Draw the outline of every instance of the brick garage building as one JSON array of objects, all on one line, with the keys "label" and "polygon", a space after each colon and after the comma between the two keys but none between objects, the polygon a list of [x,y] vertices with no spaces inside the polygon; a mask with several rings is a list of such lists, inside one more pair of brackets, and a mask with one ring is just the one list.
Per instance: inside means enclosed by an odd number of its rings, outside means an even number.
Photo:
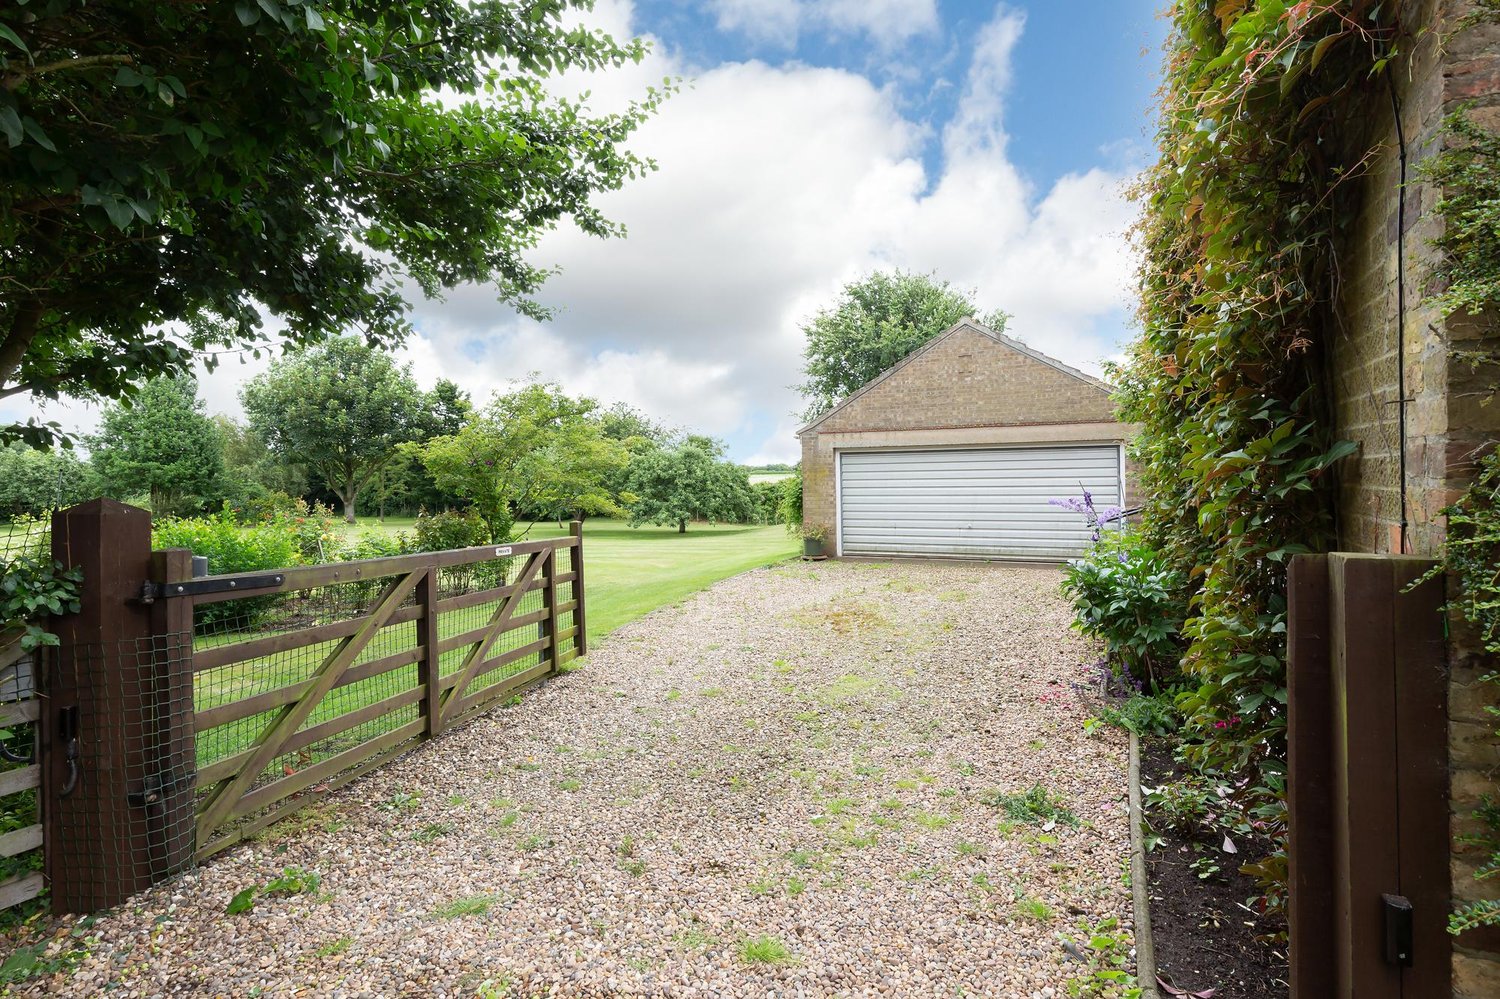
[{"label": "brick garage building", "polygon": [[1048,500],[1090,490],[1098,506],[1129,503],[1123,445],[1136,429],[1117,421],[1109,385],[972,320],[964,320],[923,346],[801,430],[805,527],[826,530],[826,549],[833,555],[895,555],[1055,560],[1079,553],[1090,538],[1080,515],[1048,504]]}]

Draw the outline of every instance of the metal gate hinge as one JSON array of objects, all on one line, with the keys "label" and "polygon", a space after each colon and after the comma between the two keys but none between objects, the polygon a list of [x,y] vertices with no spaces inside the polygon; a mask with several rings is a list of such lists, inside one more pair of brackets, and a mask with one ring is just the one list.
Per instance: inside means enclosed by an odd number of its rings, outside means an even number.
[{"label": "metal gate hinge", "polygon": [[143,585],[140,601],[148,605],[159,598],[171,598],[230,591],[265,589],[282,585],[285,579],[284,574],[273,574],[209,577],[167,583],[157,582],[148,582]]}]

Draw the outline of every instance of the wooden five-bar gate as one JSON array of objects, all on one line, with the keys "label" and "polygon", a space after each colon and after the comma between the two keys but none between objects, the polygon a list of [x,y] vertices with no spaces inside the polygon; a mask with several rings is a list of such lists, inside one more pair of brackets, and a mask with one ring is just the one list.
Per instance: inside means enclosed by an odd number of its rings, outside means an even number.
[{"label": "wooden five-bar gate", "polygon": [[53,526],[54,557],[84,570],[82,612],[52,623],[61,640],[41,716],[46,867],[54,911],[85,912],[109,906],[203,858],[226,848],[416,745],[496,705],[586,652],[583,560],[580,524],[563,538],[229,575],[194,575],[192,552],[151,550],[149,513],[102,499],[57,514]]}]

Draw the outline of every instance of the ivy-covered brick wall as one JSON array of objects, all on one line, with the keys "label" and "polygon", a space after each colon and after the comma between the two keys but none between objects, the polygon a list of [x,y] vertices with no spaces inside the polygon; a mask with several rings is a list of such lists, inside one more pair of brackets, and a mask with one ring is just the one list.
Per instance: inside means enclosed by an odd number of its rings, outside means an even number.
[{"label": "ivy-covered brick wall", "polygon": [[[1397,344],[1404,290],[1407,553],[1438,556],[1447,528],[1441,512],[1473,482],[1476,458],[1500,436],[1500,404],[1481,405],[1492,390],[1491,373],[1454,360],[1453,352],[1471,347],[1494,326],[1460,313],[1444,319],[1435,299],[1444,287],[1435,274],[1441,259],[1432,244],[1444,222],[1436,207],[1442,191],[1422,175],[1422,165],[1445,146],[1444,117],[1466,105],[1477,123],[1500,131],[1500,24],[1459,25],[1473,7],[1472,0],[1427,0],[1409,5],[1405,15],[1413,36],[1402,64],[1386,74],[1395,87],[1407,160],[1407,185],[1401,188],[1401,143],[1390,101],[1368,100],[1369,118],[1351,124],[1350,146],[1375,150],[1368,171],[1344,197],[1357,197],[1362,208],[1341,252],[1340,322],[1329,358],[1336,435],[1357,442],[1360,451],[1339,463],[1338,547],[1345,550],[1394,554],[1401,550],[1400,395]],[[1473,877],[1487,851],[1463,840],[1478,831],[1472,814],[1482,794],[1493,793],[1500,757],[1484,707],[1493,701],[1493,689],[1478,678],[1497,665],[1485,662],[1477,636],[1454,615],[1450,648],[1450,755],[1454,850],[1451,875],[1457,900],[1500,897],[1500,884]],[[1493,928],[1458,937],[1454,952],[1454,995],[1466,999],[1500,996],[1500,934]]]}]

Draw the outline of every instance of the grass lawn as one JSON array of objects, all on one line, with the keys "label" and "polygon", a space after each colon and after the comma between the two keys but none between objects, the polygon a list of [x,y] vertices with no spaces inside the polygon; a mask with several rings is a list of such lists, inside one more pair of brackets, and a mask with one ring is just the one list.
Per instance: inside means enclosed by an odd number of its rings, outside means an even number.
[{"label": "grass lawn", "polygon": [[[589,640],[591,644],[622,625],[732,575],[792,556],[800,550],[800,544],[779,525],[763,526],[691,524],[684,535],[672,527],[629,527],[625,521],[593,518],[585,522],[586,575]],[[415,521],[413,517],[387,517],[383,523],[370,516],[361,518],[351,531],[411,532]],[[567,525],[545,521],[516,524],[516,535],[527,541],[567,534]],[[765,473],[774,479],[790,473]]]},{"label": "grass lawn", "polygon": [[[673,527],[631,527],[619,520],[591,519],[585,522],[584,541],[589,643],[661,606],[671,604],[726,577],[790,557],[799,550],[799,545],[780,525],[764,526],[690,524],[687,533],[681,535]],[[566,532],[551,521],[531,524],[527,539],[543,538]],[[518,525],[518,532],[527,530],[528,525]]]}]

